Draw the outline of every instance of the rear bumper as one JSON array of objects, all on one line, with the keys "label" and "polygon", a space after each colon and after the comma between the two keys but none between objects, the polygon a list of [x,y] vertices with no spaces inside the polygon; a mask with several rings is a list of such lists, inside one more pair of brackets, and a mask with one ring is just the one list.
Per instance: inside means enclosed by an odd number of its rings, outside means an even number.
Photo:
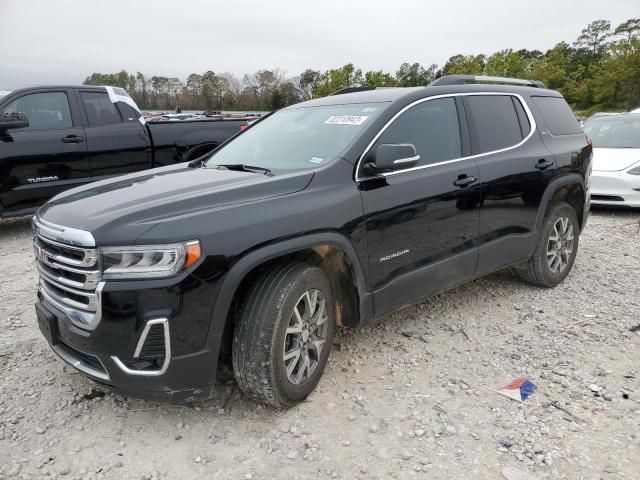
[{"label": "rear bumper", "polygon": [[614,205],[632,207],[640,207],[640,175],[631,175],[624,171],[605,172],[601,171],[593,171],[591,178],[591,203],[597,205]]},{"label": "rear bumper", "polygon": [[51,324],[50,333],[45,335],[55,353],[64,361],[92,379],[125,395],[151,399],[184,400],[209,396],[216,380],[216,374],[221,337],[208,335],[212,308],[212,287],[190,274],[170,285],[154,282],[120,282],[106,283],[102,293],[102,313],[99,323],[94,330],[84,330],[73,323],[67,313],[51,302],[39,291],[36,307],[39,323]]}]

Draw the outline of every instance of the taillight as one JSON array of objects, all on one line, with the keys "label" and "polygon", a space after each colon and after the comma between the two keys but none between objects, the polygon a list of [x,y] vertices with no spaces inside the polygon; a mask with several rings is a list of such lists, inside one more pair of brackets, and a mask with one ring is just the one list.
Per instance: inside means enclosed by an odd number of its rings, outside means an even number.
[{"label": "taillight", "polygon": [[248,127],[248,125],[240,125],[240,131],[243,131],[247,129]]}]

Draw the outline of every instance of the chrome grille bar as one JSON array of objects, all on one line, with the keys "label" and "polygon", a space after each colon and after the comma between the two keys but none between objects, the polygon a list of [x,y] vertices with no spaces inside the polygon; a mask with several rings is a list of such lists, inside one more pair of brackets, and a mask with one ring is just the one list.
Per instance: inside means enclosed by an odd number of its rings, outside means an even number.
[{"label": "chrome grille bar", "polygon": [[61,226],[47,221],[36,215],[33,221],[34,232],[42,237],[44,237],[54,242],[61,242],[61,244],[82,247],[95,247],[95,241],[90,232],[73,228]]},{"label": "chrome grille bar", "polygon": [[[48,290],[51,295],[55,295],[58,297],[59,301],[71,307],[78,308],[92,312],[97,311],[97,301],[95,293],[91,293],[70,288],[53,280],[47,275],[41,277],[41,285]],[[86,298],[86,303],[79,301],[71,296],[70,295],[82,298]],[[44,272],[40,271],[41,275]]]},{"label": "chrome grille bar", "polygon": [[64,313],[77,326],[84,329],[92,330],[97,327],[101,316],[101,291],[104,284],[101,280],[101,275],[98,267],[98,253],[93,237],[89,232],[57,225],[45,221],[35,216],[33,221],[34,239],[34,250],[36,257],[36,264],[40,277],[39,292],[42,299]]},{"label": "chrome grille bar", "polygon": [[[90,267],[97,264],[97,249],[87,249],[68,246],[48,239],[40,235],[36,235],[34,242],[34,247],[36,255],[41,259],[50,259],[50,261],[57,261],[64,264],[80,267]],[[75,258],[71,255],[81,256],[81,258]],[[61,252],[67,252],[67,255]]]},{"label": "chrome grille bar", "polygon": [[[100,271],[87,271],[75,269],[54,262],[51,264],[46,264],[43,262],[38,262],[37,267],[40,274],[56,282],[63,284],[72,288],[87,290],[95,290],[100,279]],[[84,277],[84,281],[77,281],[64,276],[60,274],[60,271],[73,273]]]}]

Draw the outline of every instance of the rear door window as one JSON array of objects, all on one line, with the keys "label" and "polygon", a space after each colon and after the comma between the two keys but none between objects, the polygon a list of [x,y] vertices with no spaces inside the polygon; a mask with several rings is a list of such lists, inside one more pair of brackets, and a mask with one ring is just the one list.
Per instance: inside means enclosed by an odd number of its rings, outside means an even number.
[{"label": "rear door window", "polygon": [[82,91],[80,93],[87,117],[90,126],[102,126],[122,123],[122,119],[116,107],[111,101],[107,93]]},{"label": "rear door window", "polygon": [[573,112],[565,100],[561,97],[532,96],[533,103],[542,116],[551,134],[556,135],[569,135],[582,133],[582,129],[579,124]]},{"label": "rear door window", "polygon": [[67,95],[63,92],[44,92],[25,95],[17,99],[4,108],[1,113],[12,113],[21,112],[26,114],[29,124],[28,129],[51,130],[60,130],[72,128],[72,120]]},{"label": "rear door window", "polygon": [[470,122],[470,129],[473,142],[474,154],[480,154],[499,150],[516,145],[522,141],[523,135],[517,113],[511,95],[473,95],[465,97],[465,105]]}]

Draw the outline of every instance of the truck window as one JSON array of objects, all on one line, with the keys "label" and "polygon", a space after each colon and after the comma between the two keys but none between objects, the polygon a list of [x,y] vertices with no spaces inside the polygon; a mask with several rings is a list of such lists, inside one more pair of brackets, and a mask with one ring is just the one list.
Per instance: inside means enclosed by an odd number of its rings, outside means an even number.
[{"label": "truck window", "polygon": [[503,95],[473,95],[466,97],[467,113],[470,119],[470,130],[474,145],[474,154],[487,153],[516,145],[522,141],[522,133],[516,111],[511,96]]},{"label": "truck window", "polygon": [[45,129],[58,130],[67,129],[72,127],[72,120],[67,95],[63,92],[44,92],[24,95],[15,100],[2,110],[0,113],[12,113],[21,112],[26,114],[29,122],[27,129]]},{"label": "truck window", "polygon": [[137,121],[140,115],[136,110],[129,105],[118,101],[116,105],[119,111],[122,118],[126,121]]},{"label": "truck window", "polygon": [[572,110],[563,98],[559,97],[554,97],[532,96],[533,102],[543,118],[551,134],[556,135],[565,135],[578,134],[582,133],[582,129],[579,124]]},{"label": "truck window", "polygon": [[80,93],[87,117],[90,126],[102,126],[122,123],[122,119],[116,107],[111,101],[107,93],[97,92],[89,92],[85,91]]},{"label": "truck window", "polygon": [[387,144],[409,143],[414,145],[420,157],[418,165],[426,165],[461,157],[461,139],[456,106],[454,98],[443,98],[423,102],[411,108],[398,117],[381,136],[375,144]]}]

